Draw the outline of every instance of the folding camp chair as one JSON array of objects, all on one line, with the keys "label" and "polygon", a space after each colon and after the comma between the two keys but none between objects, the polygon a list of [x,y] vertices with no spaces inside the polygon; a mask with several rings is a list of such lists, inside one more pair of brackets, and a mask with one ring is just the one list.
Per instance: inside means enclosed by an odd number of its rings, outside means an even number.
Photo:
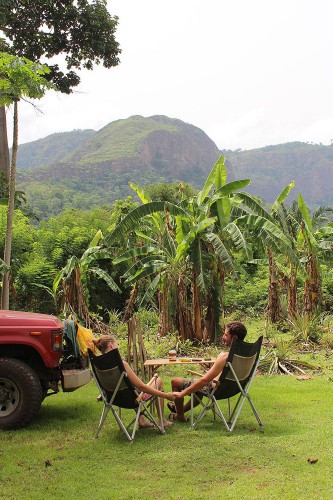
[{"label": "folding camp chair", "polygon": [[[191,416],[190,421],[192,430],[196,427],[205,415],[208,410],[212,410],[214,414],[221,418],[225,425],[228,431],[232,432],[242,409],[245,400],[248,401],[260,427],[264,427],[250,397],[249,392],[258,364],[260,351],[263,338],[261,335],[255,343],[249,343],[235,339],[233,341],[229,353],[226,364],[214,388],[207,390],[202,390],[195,393],[191,394]],[[226,419],[218,403],[222,399],[228,399],[228,419]],[[198,416],[194,422],[194,398],[199,401],[202,407]],[[230,399],[235,395],[239,395],[233,409]]]},{"label": "folding camp chair", "polygon": [[[109,411],[111,410],[120,428],[125,434],[130,443],[134,440],[140,414],[145,416],[154,426],[158,428],[161,434],[165,434],[160,403],[160,399],[150,395],[149,399],[142,398],[143,394],[134,387],[129,380],[118,349],[114,349],[104,354],[99,356],[94,355],[91,350],[88,350],[93,376],[100,392],[104,404],[96,436],[97,438]],[[136,414],[135,418],[126,426],[121,417],[121,409],[133,409]],[[157,400],[157,412],[161,423],[160,426],[153,416],[150,410],[151,405]]]}]

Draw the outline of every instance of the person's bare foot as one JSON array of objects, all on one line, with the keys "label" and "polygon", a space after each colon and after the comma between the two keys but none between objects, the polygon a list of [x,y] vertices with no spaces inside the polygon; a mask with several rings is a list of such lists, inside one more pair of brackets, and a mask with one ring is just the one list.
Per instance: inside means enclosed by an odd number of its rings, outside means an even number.
[{"label": "person's bare foot", "polygon": [[[164,427],[168,427],[173,425],[173,422],[169,421],[170,420],[163,419],[163,425]],[[161,425],[160,421],[159,424],[160,425]]]},{"label": "person's bare foot", "polygon": [[154,427],[154,424],[152,422],[148,422],[143,416],[140,416],[139,421],[139,428],[150,428]]},{"label": "person's bare foot", "polygon": [[181,418],[175,413],[171,413],[169,416],[169,420],[172,422],[188,422],[188,418],[184,416],[185,417]]}]

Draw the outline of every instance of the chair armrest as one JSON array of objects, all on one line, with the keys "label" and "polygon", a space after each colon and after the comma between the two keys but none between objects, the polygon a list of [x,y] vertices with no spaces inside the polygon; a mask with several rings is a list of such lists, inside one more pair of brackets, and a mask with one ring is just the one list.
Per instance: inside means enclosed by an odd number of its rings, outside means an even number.
[{"label": "chair armrest", "polygon": [[[188,372],[197,376],[202,377],[205,375],[192,370],[187,370]],[[217,383],[218,381],[218,379],[213,379],[213,382]]]},{"label": "chair armrest", "polygon": [[[155,374],[154,375],[152,378],[146,385],[150,386],[158,377],[158,376],[159,375]],[[140,403],[143,396],[144,392],[141,392],[137,398],[136,397],[136,402],[139,403]]]}]

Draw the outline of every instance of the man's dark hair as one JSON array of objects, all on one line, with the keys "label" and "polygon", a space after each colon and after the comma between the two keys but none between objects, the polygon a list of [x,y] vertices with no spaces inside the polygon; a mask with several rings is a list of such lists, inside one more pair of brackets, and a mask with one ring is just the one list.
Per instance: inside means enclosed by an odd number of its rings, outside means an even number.
[{"label": "man's dark hair", "polygon": [[245,337],[247,333],[247,330],[244,324],[240,322],[236,321],[233,321],[226,324],[226,329],[227,327],[232,337],[233,336],[237,336],[239,340],[244,340]]}]

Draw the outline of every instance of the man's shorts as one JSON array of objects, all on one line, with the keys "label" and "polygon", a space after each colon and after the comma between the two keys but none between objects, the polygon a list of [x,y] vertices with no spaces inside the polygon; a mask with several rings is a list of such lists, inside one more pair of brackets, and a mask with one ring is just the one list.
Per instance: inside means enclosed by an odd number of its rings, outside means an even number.
[{"label": "man's shorts", "polygon": [[191,378],[183,378],[182,381],[180,389],[180,391],[182,391],[192,385],[196,380],[197,379]]},{"label": "man's shorts", "polygon": [[[198,380],[199,379],[191,378],[183,378],[182,380],[180,392],[192,385],[194,385],[192,384]],[[201,391],[209,391],[213,386],[212,382],[208,382],[210,383],[199,390]]]}]

